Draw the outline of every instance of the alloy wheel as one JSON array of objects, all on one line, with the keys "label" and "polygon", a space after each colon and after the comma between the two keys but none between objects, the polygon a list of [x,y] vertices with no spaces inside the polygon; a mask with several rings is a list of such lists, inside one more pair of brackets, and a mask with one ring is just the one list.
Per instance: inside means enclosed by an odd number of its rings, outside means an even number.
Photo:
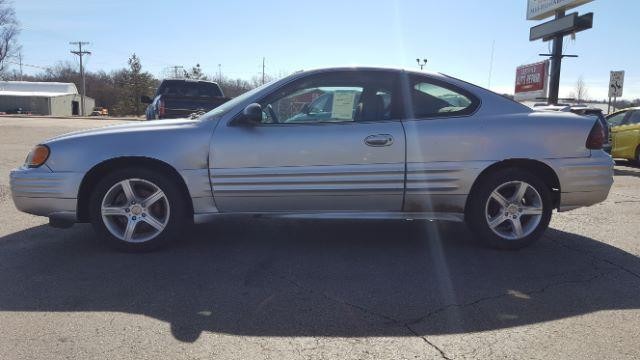
[{"label": "alloy wheel", "polygon": [[485,211],[486,220],[490,228],[494,233],[503,238],[509,240],[516,240],[521,239],[531,234],[541,222],[543,211],[543,204],[541,196],[535,188],[529,184],[523,181],[510,181],[500,185],[493,190],[486,202]]},{"label": "alloy wheel", "polygon": [[109,232],[118,239],[131,243],[140,243],[148,241],[161,234],[169,222],[170,212],[170,207],[168,199],[164,192],[155,184],[147,180],[134,178],[123,180],[113,185],[106,193],[101,202],[101,212],[102,220]]}]

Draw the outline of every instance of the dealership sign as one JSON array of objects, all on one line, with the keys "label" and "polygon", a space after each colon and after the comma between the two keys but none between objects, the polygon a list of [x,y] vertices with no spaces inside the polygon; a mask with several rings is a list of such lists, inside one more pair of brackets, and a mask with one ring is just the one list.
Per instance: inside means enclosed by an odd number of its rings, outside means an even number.
[{"label": "dealership sign", "polygon": [[549,70],[549,60],[537,63],[519,66],[516,70],[516,74],[515,93],[514,97],[516,101],[530,100],[534,100],[547,97],[547,90]]},{"label": "dealership sign", "polygon": [[554,15],[557,10],[567,10],[585,4],[594,0],[528,0],[527,13],[527,20],[541,20]]}]

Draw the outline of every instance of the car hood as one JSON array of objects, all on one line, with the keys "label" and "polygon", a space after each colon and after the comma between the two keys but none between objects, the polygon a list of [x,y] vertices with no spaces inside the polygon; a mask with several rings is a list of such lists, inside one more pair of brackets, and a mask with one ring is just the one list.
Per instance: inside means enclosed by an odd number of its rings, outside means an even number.
[{"label": "car hood", "polygon": [[151,132],[160,131],[183,128],[186,127],[193,127],[199,125],[200,121],[196,119],[174,119],[170,120],[138,121],[124,124],[112,125],[99,128],[77,131],[68,133],[55,137],[51,138],[43,143],[46,144],[71,139],[86,137],[109,135],[116,135],[137,132]]}]

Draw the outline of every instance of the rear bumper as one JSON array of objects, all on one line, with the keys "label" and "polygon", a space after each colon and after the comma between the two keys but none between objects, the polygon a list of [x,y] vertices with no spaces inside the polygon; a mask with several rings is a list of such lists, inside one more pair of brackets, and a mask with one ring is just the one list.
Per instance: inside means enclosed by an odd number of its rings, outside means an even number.
[{"label": "rear bumper", "polygon": [[77,221],[77,198],[78,190],[84,174],[80,173],[58,173],[52,172],[45,166],[36,169],[26,168],[21,168],[10,171],[10,186],[13,200],[15,205],[18,210],[35,215],[51,217],[71,221]]},{"label": "rear bumper", "polygon": [[560,205],[557,211],[567,211],[582,207],[593,205],[604,201],[608,196],[610,188],[608,187],[597,191],[580,192],[562,193]]},{"label": "rear bumper", "polygon": [[581,207],[593,205],[601,202],[606,199],[613,183],[613,172],[614,162],[612,158],[603,151],[592,151],[592,156],[588,158],[560,159],[555,159],[550,161],[552,167],[555,169],[560,181],[561,195],[559,211],[566,211]]}]

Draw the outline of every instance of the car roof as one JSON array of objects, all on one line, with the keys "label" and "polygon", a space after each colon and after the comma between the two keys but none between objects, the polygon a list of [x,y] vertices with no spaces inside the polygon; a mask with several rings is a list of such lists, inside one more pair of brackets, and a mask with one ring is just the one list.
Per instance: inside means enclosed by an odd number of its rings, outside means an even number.
[{"label": "car roof", "polygon": [[306,70],[298,70],[293,74],[300,73],[310,74],[313,73],[319,73],[337,71],[381,71],[402,72],[413,73],[425,75],[429,75],[437,77],[445,77],[448,75],[438,72],[422,70],[409,69],[401,67],[385,66],[341,66],[339,67],[330,67],[314,68]]},{"label": "car roof", "polygon": [[607,117],[610,117],[620,113],[623,112],[634,110],[640,110],[640,107],[630,107],[628,108],[620,109],[613,112],[607,115]]}]

